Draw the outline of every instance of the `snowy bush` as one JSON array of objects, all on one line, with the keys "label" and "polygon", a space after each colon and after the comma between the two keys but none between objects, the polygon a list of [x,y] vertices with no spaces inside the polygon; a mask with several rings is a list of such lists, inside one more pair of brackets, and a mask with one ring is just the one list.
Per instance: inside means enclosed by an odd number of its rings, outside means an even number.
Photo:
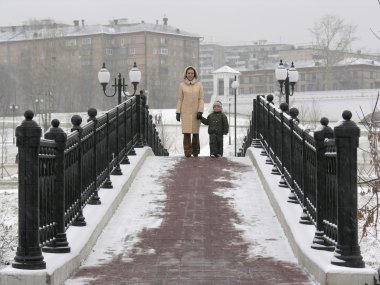
[{"label": "snowy bush", "polygon": [[0,268],[10,263],[13,258],[15,254],[15,250],[17,246],[17,191],[0,191]]}]

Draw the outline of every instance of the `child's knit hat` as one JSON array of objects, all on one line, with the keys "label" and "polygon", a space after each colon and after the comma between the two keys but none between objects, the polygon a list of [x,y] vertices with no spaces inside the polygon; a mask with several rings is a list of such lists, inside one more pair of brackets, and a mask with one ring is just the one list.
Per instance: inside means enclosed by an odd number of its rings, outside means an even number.
[{"label": "child's knit hat", "polygon": [[219,101],[215,101],[213,105],[213,107],[216,106],[220,106],[221,110],[223,108],[222,103],[222,102],[218,100]]}]

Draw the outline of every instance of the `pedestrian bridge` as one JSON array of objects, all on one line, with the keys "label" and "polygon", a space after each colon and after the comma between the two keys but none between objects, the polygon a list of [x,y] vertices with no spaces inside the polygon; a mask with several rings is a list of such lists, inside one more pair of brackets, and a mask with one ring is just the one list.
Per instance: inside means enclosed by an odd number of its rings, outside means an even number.
[{"label": "pedestrian bridge", "polygon": [[302,131],[302,126],[297,123],[295,110],[291,110],[288,115],[286,105],[280,110],[271,103],[274,98],[260,96],[254,101],[252,122],[238,157],[211,158],[207,157],[189,158],[171,156],[162,148],[143,97],[136,96],[96,119],[96,110],[89,110],[89,122],[81,128],[82,118],[74,116],[72,133],[66,136],[59,127],[59,122],[55,121],[43,140],[39,140],[41,130],[33,121],[33,113],[25,112],[25,120],[16,130],[20,161],[19,194],[19,244],[14,263],[0,272],[1,284],[256,284],[374,284],[375,271],[365,267],[357,241],[356,198],[356,185],[351,176],[342,175],[341,168],[351,174],[356,172],[356,148],[357,130],[348,113],[344,114],[342,124],[332,132],[324,121],[313,137]]}]

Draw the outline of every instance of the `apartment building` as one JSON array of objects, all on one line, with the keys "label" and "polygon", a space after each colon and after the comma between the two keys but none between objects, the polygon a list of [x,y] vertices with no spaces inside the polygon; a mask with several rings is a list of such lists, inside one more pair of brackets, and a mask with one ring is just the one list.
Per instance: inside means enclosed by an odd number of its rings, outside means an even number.
[{"label": "apartment building", "polygon": [[[83,111],[90,107],[95,107],[99,109],[107,109],[117,104],[117,95],[110,99],[104,95],[102,89],[97,80],[97,74],[104,62],[111,75],[111,81],[107,88],[109,95],[113,94],[113,80],[120,73],[129,85],[128,73],[135,61],[143,76],[137,90],[144,90],[148,92],[148,103],[151,108],[174,108],[178,95],[178,86],[186,66],[191,65],[199,68],[199,36],[168,25],[168,18],[164,17],[162,22],[150,23],[130,23],[125,19],[114,20],[106,25],[86,25],[84,20],[75,20],[73,25],[57,24],[50,20],[40,21],[29,25],[9,27],[0,27],[0,91],[5,104],[19,104],[21,110],[32,108],[36,109],[36,100],[44,101],[42,108],[60,112]],[[132,86],[128,87],[127,92],[132,92]]]}]

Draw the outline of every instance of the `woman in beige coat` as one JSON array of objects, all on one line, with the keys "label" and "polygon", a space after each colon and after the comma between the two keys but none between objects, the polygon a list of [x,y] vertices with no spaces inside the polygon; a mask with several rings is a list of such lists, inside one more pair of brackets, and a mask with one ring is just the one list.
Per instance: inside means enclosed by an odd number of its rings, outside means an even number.
[{"label": "woman in beige coat", "polygon": [[186,157],[190,157],[192,154],[195,158],[199,155],[200,149],[199,137],[200,121],[204,108],[204,96],[202,83],[197,80],[197,72],[195,68],[190,66],[185,69],[184,75],[184,79],[179,86],[179,94],[176,111],[176,117],[177,121],[181,121],[182,133],[184,134],[183,141],[184,152]]}]

